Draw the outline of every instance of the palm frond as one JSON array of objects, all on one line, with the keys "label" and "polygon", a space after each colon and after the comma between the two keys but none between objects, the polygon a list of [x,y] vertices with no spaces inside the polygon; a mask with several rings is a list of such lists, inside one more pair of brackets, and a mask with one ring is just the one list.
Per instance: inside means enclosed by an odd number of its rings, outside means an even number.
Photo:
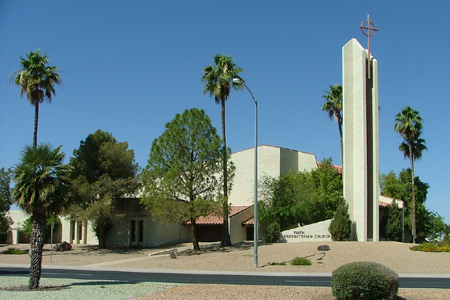
[{"label": "palm frond", "polygon": [[18,205],[28,213],[32,214],[37,211],[59,213],[65,206],[69,199],[70,187],[69,175],[71,170],[69,166],[63,165],[64,153],[60,152],[62,145],[53,150],[49,144],[42,144],[37,147],[27,146],[23,149],[19,163],[15,167],[13,173],[13,178],[16,184],[13,190],[13,195]]}]

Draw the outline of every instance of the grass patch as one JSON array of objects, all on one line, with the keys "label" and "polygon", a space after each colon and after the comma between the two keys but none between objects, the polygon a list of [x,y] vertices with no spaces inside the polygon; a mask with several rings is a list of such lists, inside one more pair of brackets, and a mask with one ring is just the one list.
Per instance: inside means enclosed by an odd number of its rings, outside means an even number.
[{"label": "grass patch", "polygon": [[8,248],[8,249],[1,252],[3,254],[27,254],[28,252],[24,250],[13,248]]},{"label": "grass patch", "polygon": [[292,260],[291,265],[310,265],[312,264],[310,260],[306,258],[302,257],[297,257]]}]

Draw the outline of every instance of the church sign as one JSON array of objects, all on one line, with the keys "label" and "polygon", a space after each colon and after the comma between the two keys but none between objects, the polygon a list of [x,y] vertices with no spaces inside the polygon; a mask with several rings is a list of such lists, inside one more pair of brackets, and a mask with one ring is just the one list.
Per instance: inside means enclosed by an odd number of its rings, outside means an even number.
[{"label": "church sign", "polygon": [[280,238],[280,242],[301,242],[322,241],[331,241],[331,235],[328,230],[331,220],[327,220],[321,222],[291,229],[282,232]]}]

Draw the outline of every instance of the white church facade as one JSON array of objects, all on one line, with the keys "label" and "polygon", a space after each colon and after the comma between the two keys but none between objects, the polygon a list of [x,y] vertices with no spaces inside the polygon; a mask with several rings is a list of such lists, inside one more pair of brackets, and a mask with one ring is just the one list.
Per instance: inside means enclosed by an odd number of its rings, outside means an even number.
[{"label": "white church facade", "polygon": [[[114,224],[107,234],[106,242],[108,246],[134,247],[132,246],[150,247],[191,241],[191,235],[190,224],[166,224],[155,221],[149,211],[143,207],[139,210],[127,211],[127,207],[132,201],[134,206],[138,203],[140,199],[124,199],[120,206],[126,209],[121,210],[125,215]],[[231,159],[236,167],[232,190],[229,197],[231,208],[229,219],[229,228],[232,243],[253,239],[253,208],[254,186],[254,147],[231,154]],[[258,149],[258,175],[260,179],[264,176],[278,177],[288,172],[309,171],[317,168],[317,160],[314,154],[268,145],[260,145]],[[89,223],[61,218],[62,225],[59,231],[54,233],[54,243],[65,241],[75,244],[98,244],[98,241]],[[211,216],[200,218],[197,223],[199,241],[219,241],[221,236],[222,224],[221,218]],[[11,211],[11,215],[14,221],[8,237],[8,243],[27,242],[20,230],[21,226],[27,217],[22,211]],[[385,197],[380,197],[380,209],[391,203],[392,199]],[[259,239],[264,234],[264,224],[259,225]]]}]

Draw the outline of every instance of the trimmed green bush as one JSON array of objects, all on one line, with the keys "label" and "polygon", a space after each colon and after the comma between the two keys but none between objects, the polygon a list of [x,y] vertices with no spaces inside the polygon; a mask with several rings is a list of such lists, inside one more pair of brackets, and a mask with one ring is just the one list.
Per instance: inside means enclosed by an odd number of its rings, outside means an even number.
[{"label": "trimmed green bush", "polygon": [[266,242],[271,243],[275,243],[279,240],[281,232],[281,229],[279,224],[277,223],[271,223],[266,229],[265,234],[265,238]]},{"label": "trimmed green bush", "polygon": [[350,240],[351,232],[351,225],[352,225],[348,211],[348,206],[345,202],[338,207],[338,208],[330,224],[328,229],[331,235],[333,241],[346,241]]},{"label": "trimmed green bush", "polygon": [[0,252],[3,254],[27,254],[28,252],[24,250],[13,248],[8,248],[7,250]]},{"label": "trimmed green bush", "polygon": [[388,299],[398,294],[398,275],[392,270],[379,263],[369,262],[355,262],[344,265],[333,271],[332,276],[332,289],[333,295],[339,299],[365,299],[369,300]]},{"label": "trimmed green bush", "polygon": [[297,257],[292,260],[291,265],[311,265],[311,261],[309,259],[302,257]]}]

